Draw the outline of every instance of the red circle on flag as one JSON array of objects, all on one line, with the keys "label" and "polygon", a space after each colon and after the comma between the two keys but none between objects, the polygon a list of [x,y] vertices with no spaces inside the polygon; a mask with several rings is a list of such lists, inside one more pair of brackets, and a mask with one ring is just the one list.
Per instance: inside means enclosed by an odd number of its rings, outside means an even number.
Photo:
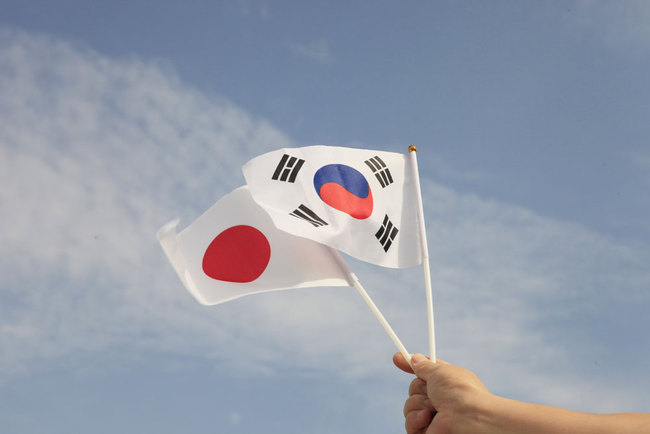
[{"label": "red circle on flag", "polygon": [[239,225],[228,228],[216,236],[207,248],[203,257],[202,266],[204,273],[214,279],[227,282],[244,283],[255,281],[264,272],[270,260],[271,250],[269,242],[263,233],[254,227],[243,225]]}]

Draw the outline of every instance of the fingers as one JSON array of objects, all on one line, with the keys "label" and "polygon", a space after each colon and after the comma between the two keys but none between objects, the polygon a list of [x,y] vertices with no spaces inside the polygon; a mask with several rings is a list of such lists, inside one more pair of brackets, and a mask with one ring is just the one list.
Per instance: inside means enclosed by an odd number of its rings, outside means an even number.
[{"label": "fingers", "polygon": [[432,412],[434,411],[433,407],[431,403],[426,395],[416,394],[411,396],[406,400],[403,411],[405,417],[410,413],[418,411],[424,409],[428,410]]},{"label": "fingers", "polygon": [[411,412],[405,415],[405,428],[407,434],[416,434],[423,433],[425,429],[429,426],[433,418],[434,412],[425,408],[420,410]]},{"label": "fingers", "polygon": [[422,354],[414,354],[412,357],[412,371],[420,378],[425,380],[429,378],[436,370],[441,364],[435,363],[430,360]]},{"label": "fingers", "polygon": [[436,412],[427,395],[427,381],[441,365],[450,365],[442,360],[437,360],[438,363],[434,363],[429,359],[421,354],[416,354],[412,356],[412,367],[401,353],[396,353],[393,357],[394,364],[400,369],[408,373],[416,374],[418,376],[411,383],[409,387],[409,396],[404,406],[405,426],[407,434],[420,434],[424,432],[431,423]]},{"label": "fingers", "polygon": [[393,357],[393,361],[394,363],[397,367],[405,372],[413,374],[414,372],[408,362],[401,353],[397,352]]},{"label": "fingers", "polygon": [[411,383],[409,389],[409,396],[415,395],[416,394],[427,395],[427,387],[426,382],[416,377]]},{"label": "fingers", "polygon": [[[416,393],[411,395],[407,400],[404,407],[405,425],[407,434],[411,434],[421,433],[430,423],[435,413],[430,401],[425,394]],[[417,379],[412,382],[411,388],[418,388],[422,384],[421,380]]]}]

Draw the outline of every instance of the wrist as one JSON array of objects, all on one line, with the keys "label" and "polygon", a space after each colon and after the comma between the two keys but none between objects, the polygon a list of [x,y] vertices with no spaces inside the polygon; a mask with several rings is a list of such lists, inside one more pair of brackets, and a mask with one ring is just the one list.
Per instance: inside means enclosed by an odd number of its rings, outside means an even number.
[{"label": "wrist", "polygon": [[480,401],[475,409],[476,431],[477,434],[498,434],[512,433],[509,420],[512,415],[513,410],[512,405],[515,401],[495,395],[491,394]]},{"label": "wrist", "polygon": [[638,432],[636,431],[620,431],[620,425],[607,426],[607,416],[572,411],[564,409],[542,405],[527,403],[491,395],[490,399],[484,400],[476,409],[476,423],[474,432],[478,434],[555,434],[561,432],[569,432],[573,434],[609,434],[613,432]]},{"label": "wrist", "polygon": [[459,432],[477,434],[488,434],[502,432],[495,430],[498,424],[500,408],[502,403],[499,401],[503,399],[487,391],[474,395],[472,400],[462,403],[456,410],[457,418],[454,423],[459,429]]}]

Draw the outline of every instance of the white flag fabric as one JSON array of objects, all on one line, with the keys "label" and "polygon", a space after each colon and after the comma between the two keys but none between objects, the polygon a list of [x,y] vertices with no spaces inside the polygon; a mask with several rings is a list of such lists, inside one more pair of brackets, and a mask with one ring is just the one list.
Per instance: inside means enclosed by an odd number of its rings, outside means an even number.
[{"label": "white flag fabric", "polygon": [[417,203],[415,195],[415,181],[407,155],[391,152],[328,146],[309,146],[300,148],[285,148],[261,155],[247,162],[242,169],[254,200],[264,208],[280,230],[334,247],[356,258],[382,266],[400,268],[415,266],[423,261],[417,219]]},{"label": "white flag fabric", "polygon": [[223,197],[188,227],[177,234],[178,219],[160,228],[157,237],[164,251],[187,290],[202,304],[211,305],[225,302],[249,294],[273,290],[317,286],[351,286],[350,282],[339,262],[338,252],[324,245],[279,231],[274,225],[267,213],[254,202],[247,186],[243,186]]}]

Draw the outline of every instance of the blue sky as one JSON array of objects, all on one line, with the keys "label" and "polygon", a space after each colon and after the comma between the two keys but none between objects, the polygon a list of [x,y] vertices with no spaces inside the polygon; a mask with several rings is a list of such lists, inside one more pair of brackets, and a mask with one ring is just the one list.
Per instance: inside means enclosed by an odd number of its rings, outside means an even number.
[{"label": "blue sky", "polygon": [[[650,8],[645,1],[471,2],[171,2],[4,1],[0,7],[0,243],[0,423],[6,432],[313,433],[401,432],[401,408],[411,379],[390,365],[395,348],[354,290],[343,288],[308,289],[255,295],[210,308],[199,305],[183,289],[154,239],[157,228],[178,215],[186,225],[224,194],[244,183],[239,167],[253,156],[281,147],[326,144],[405,152],[408,145],[417,144],[434,285],[439,357],[475,370],[491,390],[505,396],[590,411],[649,411],[650,201]],[[350,260],[351,265],[410,351],[427,351],[422,270],[387,270]]]}]

